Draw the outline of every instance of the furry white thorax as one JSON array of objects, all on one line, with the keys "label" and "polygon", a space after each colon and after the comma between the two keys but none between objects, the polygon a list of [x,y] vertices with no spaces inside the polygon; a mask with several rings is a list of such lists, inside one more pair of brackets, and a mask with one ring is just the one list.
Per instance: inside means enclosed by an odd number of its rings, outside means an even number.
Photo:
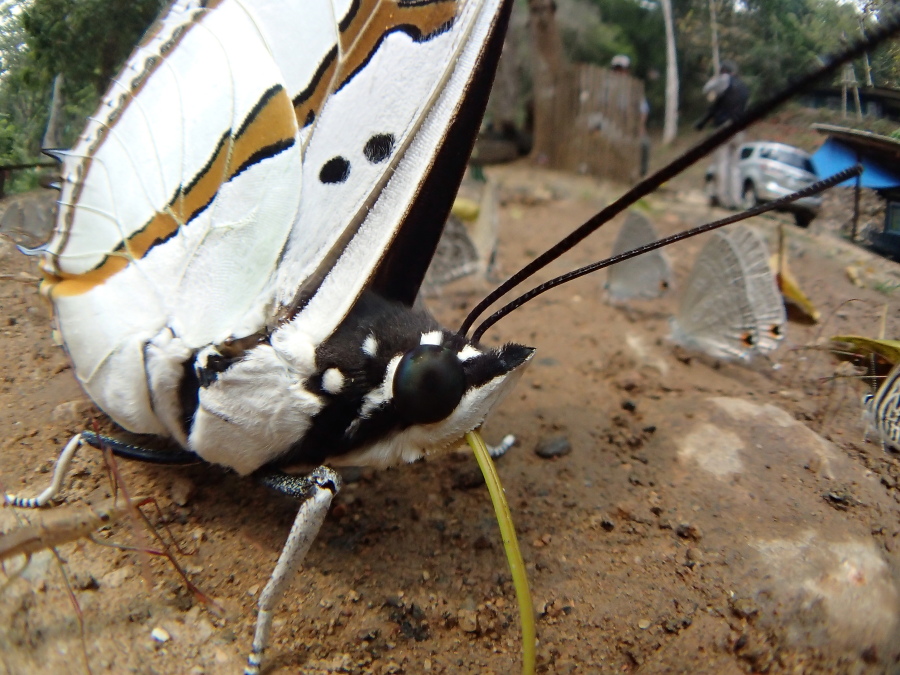
[{"label": "furry white thorax", "polygon": [[315,346],[295,322],[289,322],[273,333],[268,344],[262,344],[249,351],[245,357],[220,374],[212,384],[200,390],[198,408],[189,440],[190,449],[207,461],[227,466],[242,474],[248,474],[280,457],[305,434],[311,423],[311,418],[322,409],[323,403],[320,398],[306,389],[303,382],[316,373]]}]

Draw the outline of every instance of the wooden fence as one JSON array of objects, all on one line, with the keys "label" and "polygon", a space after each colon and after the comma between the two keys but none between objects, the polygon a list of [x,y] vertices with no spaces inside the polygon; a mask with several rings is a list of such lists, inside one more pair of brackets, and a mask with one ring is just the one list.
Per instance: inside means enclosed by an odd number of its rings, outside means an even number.
[{"label": "wooden fence", "polygon": [[536,124],[545,126],[544,131],[553,141],[549,144],[546,157],[538,158],[552,168],[627,181],[637,180],[639,171],[641,146],[640,108],[644,95],[643,83],[635,78],[592,65],[574,64],[554,84],[551,105],[546,106],[543,120],[537,119]]}]

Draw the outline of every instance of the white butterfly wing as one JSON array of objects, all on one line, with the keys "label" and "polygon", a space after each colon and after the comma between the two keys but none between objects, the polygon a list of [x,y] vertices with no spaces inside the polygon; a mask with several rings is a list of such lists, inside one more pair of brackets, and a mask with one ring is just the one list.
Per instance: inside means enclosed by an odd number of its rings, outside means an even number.
[{"label": "white butterfly wing", "polygon": [[137,49],[110,90],[76,146],[65,157],[59,220],[41,262],[46,274],[45,290],[54,300],[58,322],[78,376],[93,399],[127,428],[159,434],[160,430],[134,383],[145,379],[143,353],[146,342],[168,327],[190,348],[259,326],[264,317],[262,296],[296,218],[301,188],[301,155],[292,103],[285,89],[280,68],[240,2],[224,2],[211,12],[192,2],[177,2]]},{"label": "white butterfly wing", "polygon": [[[659,297],[669,288],[671,277],[671,269],[668,260],[661,251],[656,250],[611,266],[608,272],[607,290],[612,301],[619,302],[637,298],[649,299]],[[614,243],[612,255],[615,256],[657,241],[658,237],[650,221],[638,212],[630,211]]]},{"label": "white butterfly wing", "polygon": [[729,234],[721,230],[716,230],[698,256],[684,289],[679,309],[673,321],[673,339],[682,345],[704,351],[716,358],[731,359],[748,359],[758,339],[757,321],[748,294],[744,266],[737,249]]},{"label": "white butterfly wing", "polygon": [[769,264],[769,253],[765,241],[755,229],[747,225],[741,225],[732,230],[729,234],[737,249],[744,266],[748,293],[757,323],[759,335],[756,351],[762,354],[770,353],[779,345],[784,336],[787,318],[784,303]]},{"label": "white butterfly wing", "polygon": [[[420,191],[439,150],[445,146],[445,136],[458,111],[461,98],[478,65],[481,49],[496,19],[496,3],[459,2],[455,16],[446,14],[455,4],[444,2],[403,3],[408,16],[362,25],[354,33],[355,23],[365,15],[360,8],[343,32],[332,92],[316,117],[304,156],[304,193],[299,216],[300,223],[314,219],[319,227],[294,229],[278,274],[279,304],[294,307],[300,294],[305,310],[296,320],[297,328],[318,343],[334,331],[335,318],[346,314],[396,235],[401,222]],[[394,3],[370,2],[374,14]],[[364,69],[357,67],[364,55],[368,60]],[[344,33],[352,33],[354,40],[346,40]]]}]

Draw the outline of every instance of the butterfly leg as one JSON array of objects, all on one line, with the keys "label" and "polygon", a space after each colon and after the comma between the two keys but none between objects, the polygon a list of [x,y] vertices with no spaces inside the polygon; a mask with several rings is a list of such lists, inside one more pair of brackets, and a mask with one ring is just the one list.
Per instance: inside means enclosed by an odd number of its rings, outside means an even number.
[{"label": "butterfly leg", "polygon": [[51,485],[42,492],[35,498],[26,498],[11,494],[5,495],[5,501],[8,505],[27,508],[35,508],[43,506],[59,493],[73,457],[75,453],[83,443],[82,434],[78,433],[70,440],[64,448],[55,464]]},{"label": "butterfly leg", "polygon": [[56,462],[51,485],[35,498],[26,498],[11,494],[5,495],[5,502],[13,507],[34,508],[44,506],[59,493],[73,457],[78,448],[86,444],[99,449],[108,448],[117,456],[158,464],[185,464],[196,463],[200,461],[194,453],[178,449],[162,449],[145,448],[127,443],[111,437],[105,436],[89,431],[83,431],[73,437],[64,448]]},{"label": "butterfly leg", "polygon": [[248,675],[258,675],[263,653],[268,642],[274,609],[299,565],[303,560],[320,529],[333,498],[341,488],[341,477],[330,468],[321,466],[305,477],[292,476],[279,472],[268,473],[258,476],[262,483],[284,494],[303,500],[276,566],[259,599],[257,622],[252,647],[244,673]]},{"label": "butterfly leg", "polygon": [[513,435],[508,434],[503,438],[499,444],[495,446],[491,445],[487,445],[490,456],[494,459],[501,457],[506,454],[509,449],[513,446],[516,440]]}]

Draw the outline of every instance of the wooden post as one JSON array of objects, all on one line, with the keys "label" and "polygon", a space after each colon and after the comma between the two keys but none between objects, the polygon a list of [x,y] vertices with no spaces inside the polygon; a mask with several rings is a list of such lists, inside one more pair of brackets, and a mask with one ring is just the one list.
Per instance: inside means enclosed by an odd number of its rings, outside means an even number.
[{"label": "wooden post", "polygon": [[667,56],[665,114],[662,141],[663,145],[668,145],[672,143],[677,135],[678,119],[679,80],[678,74],[674,28],[674,21],[671,0],[660,0],[664,19],[666,36],[666,52]]},{"label": "wooden post", "polygon": [[713,72],[718,75],[720,71],[720,57],[718,39],[718,31],[716,7],[716,0],[709,0],[711,32],[711,44],[712,50]]},{"label": "wooden post", "polygon": [[[855,182],[854,197],[854,208],[851,232],[851,241],[855,242],[857,239],[857,233],[859,214],[860,201],[861,183],[861,174],[857,174]],[[856,159],[857,165],[862,161],[859,153],[857,150]]]},{"label": "wooden post", "polygon": [[529,0],[530,27],[535,46],[534,97],[534,141],[532,157],[540,162],[547,162],[552,166],[558,162],[558,144],[555,138],[558,129],[566,127],[557,116],[571,114],[567,93],[566,62],[558,29],[555,19],[556,6],[554,0]]}]

